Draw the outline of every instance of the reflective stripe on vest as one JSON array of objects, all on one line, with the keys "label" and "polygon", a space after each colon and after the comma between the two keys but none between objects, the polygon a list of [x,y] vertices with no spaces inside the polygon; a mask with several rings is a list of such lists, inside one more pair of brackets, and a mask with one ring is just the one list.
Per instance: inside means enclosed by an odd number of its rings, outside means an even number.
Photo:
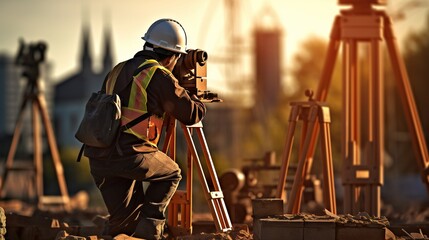
[{"label": "reflective stripe on vest", "polygon": [[[147,113],[147,94],[146,90],[154,74],[157,69],[161,69],[165,71],[170,72],[169,70],[164,67],[160,65],[154,60],[147,60],[139,66],[139,68],[146,64],[153,63],[157,63],[156,65],[145,69],[133,76],[133,80],[129,97],[128,106],[122,106],[122,115],[121,124],[124,125],[143,114]],[[163,123],[163,119],[156,116],[152,116],[137,124],[124,132],[132,134],[139,138],[147,141],[151,143],[156,145],[159,139]]]}]

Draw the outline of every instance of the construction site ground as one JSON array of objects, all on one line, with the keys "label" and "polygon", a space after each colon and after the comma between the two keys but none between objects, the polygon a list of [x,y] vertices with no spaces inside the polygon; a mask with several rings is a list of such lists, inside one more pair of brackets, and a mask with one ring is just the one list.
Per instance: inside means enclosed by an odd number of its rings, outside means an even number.
[{"label": "construction site ground", "polygon": [[[385,210],[389,217],[372,217],[365,213],[361,213],[357,215],[336,215],[322,209],[313,209],[317,214],[281,214],[282,209],[278,204],[278,199],[269,199],[267,204],[253,206],[253,215],[251,221],[244,223],[233,223],[233,230],[225,233],[217,232],[210,213],[193,213],[192,234],[176,236],[167,239],[189,240],[234,239],[240,240],[257,239],[261,240],[294,239],[305,240],[316,239],[326,240],[348,239],[382,240],[407,239],[428,239],[429,231],[429,212],[425,206],[411,206],[408,211],[401,213]],[[1,224],[0,235],[5,237],[0,239],[49,240],[82,240],[86,239],[95,240],[107,240],[114,237],[102,235],[107,220],[104,210],[95,208],[87,209],[79,209],[68,212],[61,211],[55,207],[45,211],[41,210],[35,210],[31,205],[15,200],[0,203],[2,213],[0,213]],[[124,240],[128,238],[118,238]]]}]

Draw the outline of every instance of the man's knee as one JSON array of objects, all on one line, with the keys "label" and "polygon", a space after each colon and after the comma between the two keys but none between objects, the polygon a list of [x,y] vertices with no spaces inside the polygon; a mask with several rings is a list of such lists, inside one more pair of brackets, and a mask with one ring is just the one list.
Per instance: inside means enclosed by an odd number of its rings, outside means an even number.
[{"label": "man's knee", "polygon": [[182,178],[181,174],[181,170],[179,166],[176,162],[173,161],[174,165],[175,163],[174,168],[174,170],[172,174],[177,181],[180,181]]}]

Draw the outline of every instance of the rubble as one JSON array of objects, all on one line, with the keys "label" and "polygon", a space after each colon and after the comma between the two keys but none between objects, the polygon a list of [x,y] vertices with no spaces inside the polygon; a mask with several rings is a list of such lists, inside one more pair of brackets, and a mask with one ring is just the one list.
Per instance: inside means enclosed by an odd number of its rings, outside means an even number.
[{"label": "rubble", "polygon": [[6,226],[6,218],[4,209],[0,207],[0,240],[4,240],[5,239],[6,231],[7,233]]},{"label": "rubble", "polygon": [[334,214],[327,210],[325,210],[326,215],[321,215],[323,216],[317,215],[304,213],[294,214],[284,214],[280,216],[276,216],[276,218],[286,220],[301,220],[305,222],[317,220],[322,221],[327,221],[331,220],[338,224],[343,226],[356,227],[385,227],[389,226],[389,222],[386,217],[371,217],[368,213],[362,212],[356,215],[347,214],[343,215],[338,215]]},{"label": "rubble", "polygon": [[[393,225],[389,217],[375,217],[365,213],[360,213],[355,215],[347,214],[335,214],[326,210],[313,214],[309,213],[289,214],[284,214],[281,199],[257,199],[253,201],[254,206],[253,217],[254,222],[249,224],[233,224],[233,231],[217,233],[213,221],[207,221],[209,214],[195,214],[192,235],[177,236],[173,239],[180,240],[274,240],[278,239],[301,240],[317,239],[322,240],[358,239],[373,240],[402,240],[417,239],[428,240],[429,225],[423,216],[415,219],[423,222],[410,224],[410,217],[418,215],[416,209],[420,210],[420,215],[426,215],[425,208],[418,208],[414,206],[411,210],[403,212],[411,215],[400,218],[408,221],[401,225]],[[31,211],[31,215],[24,215],[12,212],[8,210],[3,211],[3,206],[10,206],[15,207],[20,205],[15,202],[11,205],[0,204],[0,239],[29,240],[35,239],[42,240],[114,240],[115,238],[102,235],[108,219],[101,213],[85,207],[80,207],[72,212],[50,212],[37,210]],[[23,205],[20,209],[27,209],[23,212],[29,213],[28,209]]]},{"label": "rubble", "polygon": [[234,232],[234,231],[230,233],[202,233],[194,235],[188,236],[178,237],[177,240],[253,240],[253,235],[247,231],[245,230],[240,230],[236,232]]},{"label": "rubble", "polygon": [[[31,215],[22,215],[14,212],[6,211],[0,206],[0,240],[8,239],[21,240],[100,240],[108,240],[121,239],[132,240],[136,238],[114,238],[110,236],[103,235],[107,221],[107,217],[101,214],[97,211],[92,211],[88,209],[84,210],[79,210],[71,212],[50,212],[37,210],[33,211]],[[225,233],[216,233],[216,229],[212,227],[198,227],[199,225],[195,224],[194,234],[187,236],[179,236],[174,239],[193,240],[225,239],[240,240],[253,240],[252,234],[249,231],[248,226],[244,224],[240,224],[232,231]],[[199,232],[197,228],[203,229],[210,232]],[[8,224],[6,236],[6,220]],[[23,204],[13,204],[17,206]]]}]

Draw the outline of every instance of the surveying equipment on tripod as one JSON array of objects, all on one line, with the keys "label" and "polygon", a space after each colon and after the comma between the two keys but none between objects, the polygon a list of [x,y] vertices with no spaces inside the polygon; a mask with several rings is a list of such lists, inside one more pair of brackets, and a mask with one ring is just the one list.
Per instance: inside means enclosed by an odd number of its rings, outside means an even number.
[{"label": "surveying equipment on tripod", "polygon": [[336,214],[336,208],[335,191],[333,169],[332,151],[330,133],[330,109],[324,103],[313,100],[313,91],[307,89],[304,94],[308,97],[308,101],[302,102],[292,102],[287,135],[285,146],[285,151],[283,154],[279,182],[277,189],[277,198],[283,198],[285,191],[286,181],[289,165],[291,161],[291,154],[296,126],[299,120],[302,120],[301,140],[299,148],[299,158],[293,184],[287,204],[287,213],[297,214],[300,210],[302,197],[304,189],[304,181],[307,179],[311,169],[312,161],[312,157],[308,157],[311,142],[313,139],[313,132],[318,126],[321,130],[321,137],[320,141],[322,166],[323,166],[323,199],[326,209]]},{"label": "surveying equipment on tripod", "polygon": [[[381,43],[385,41],[396,82],[396,87],[401,98],[417,162],[421,170],[422,179],[429,192],[429,155],[421,124],[404,62],[399,53],[396,37],[393,31],[393,24],[391,19],[383,9],[375,9],[373,5],[385,5],[388,0],[339,0],[339,4],[351,4],[352,8],[342,10],[333,23],[323,70],[315,96],[315,100],[322,102],[326,100],[336,59],[341,45],[342,47],[342,61],[343,105],[343,119],[342,150],[343,160],[344,212],[355,214],[364,211],[375,216],[380,216],[381,207],[381,187],[384,182],[384,110],[383,71]],[[368,63],[369,67],[368,86],[364,88],[368,92],[364,97],[361,92],[363,88],[359,71],[358,48],[362,42],[369,46]],[[308,154],[309,158],[313,156],[319,129],[316,127],[313,132]],[[368,116],[363,117],[360,101],[365,97]],[[366,136],[362,136],[361,132],[366,132]]]},{"label": "surveying equipment on tripod", "polygon": [[[193,190],[192,183],[194,164],[198,173],[205,197],[207,201],[214,220],[217,231],[224,232],[232,230],[232,225],[224,200],[222,191],[219,182],[202,128],[202,123],[200,122],[191,126],[181,124],[184,134],[188,149],[187,168],[188,166],[187,176],[186,191],[177,191],[171,200],[169,207],[169,216],[168,224],[171,230],[177,235],[185,235],[192,233],[192,194]],[[218,98],[217,94],[207,91],[207,65],[208,53],[200,49],[189,49],[186,54],[182,54],[172,72],[174,76],[178,79],[180,85],[188,91],[190,95],[195,95],[201,102],[221,102],[222,100]],[[163,120],[166,134],[162,151],[168,154],[172,159],[176,160],[176,119],[170,116]],[[206,162],[205,161],[214,189],[210,189],[192,135],[193,130],[197,133],[199,142]]]},{"label": "surveying equipment on tripod", "polygon": [[206,51],[199,49],[188,49],[186,54],[182,54],[177,63],[173,71],[174,76],[179,80],[179,84],[190,92],[190,94],[198,97],[201,101],[208,102],[219,102],[221,101],[216,93],[212,93],[207,90],[207,63],[208,55]]},{"label": "surveying equipment on tripod", "polygon": [[[26,45],[23,40],[20,40],[20,45],[15,62],[17,65],[21,65],[24,69],[22,75],[28,80],[26,87],[23,92],[23,97],[18,116],[12,140],[0,184],[0,197],[7,182],[8,173],[11,171],[30,173],[33,178],[29,186],[34,188],[37,195],[37,203],[39,208],[43,208],[47,205],[60,205],[66,210],[70,209],[68,192],[64,177],[64,173],[59,154],[54,133],[47,110],[47,105],[44,96],[40,90],[38,82],[40,70],[39,69],[40,65],[45,59],[45,52],[47,45],[42,42]],[[28,102],[30,105],[32,122],[33,146],[33,165],[30,167],[24,166],[18,167],[13,164],[14,158],[18,145],[24,118],[24,112]],[[48,196],[44,195],[43,182],[43,170],[42,131],[39,118],[41,118],[49,146],[60,192],[60,196]]]},{"label": "surveying equipment on tripod", "polygon": [[20,45],[17,56],[15,60],[15,64],[23,66],[24,68],[22,75],[27,78],[30,83],[34,84],[38,80],[39,74],[39,64],[45,60],[45,52],[47,47],[44,42],[40,42],[27,45],[25,43],[21,38],[20,40]]}]

